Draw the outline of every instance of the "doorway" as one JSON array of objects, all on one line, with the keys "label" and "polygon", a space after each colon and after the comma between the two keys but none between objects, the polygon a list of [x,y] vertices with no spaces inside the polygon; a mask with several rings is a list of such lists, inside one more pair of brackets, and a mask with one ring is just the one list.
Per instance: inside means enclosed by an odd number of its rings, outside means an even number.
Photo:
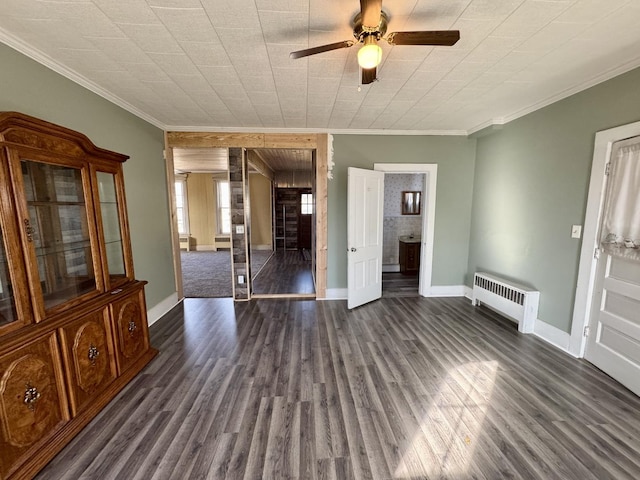
[{"label": "doorway", "polygon": [[640,174],[640,136],[614,143],[610,157],[603,208],[599,224],[596,270],[585,354],[586,359],[640,396],[640,322],[637,315],[640,309],[640,232],[637,222],[638,191],[636,187]]},{"label": "doorway", "polygon": [[423,215],[423,203],[425,179],[423,173],[385,173],[384,180],[383,248],[382,271],[382,297],[419,296],[419,280]]},{"label": "doorway", "polygon": [[[272,249],[271,254],[261,270],[252,276],[251,297],[269,297],[290,296],[315,298],[315,256],[313,248],[316,242],[315,235],[315,193],[316,188],[315,155],[313,151],[308,149],[287,150],[262,149],[255,151],[273,171],[271,204],[273,221],[271,225],[272,241]],[[257,253],[254,239],[253,228],[258,208],[265,209],[264,203],[255,206],[252,198],[250,210],[252,229],[251,239],[252,245],[252,257]]]},{"label": "doorway", "polygon": [[179,299],[184,296],[182,280],[182,267],[180,259],[180,246],[185,242],[178,232],[176,219],[177,209],[174,188],[174,148],[193,149],[223,149],[226,153],[230,147],[252,150],[272,150],[285,149],[294,150],[303,149],[311,152],[313,161],[312,165],[314,201],[312,223],[314,230],[311,252],[316,296],[323,299],[326,294],[327,235],[326,229],[328,156],[329,136],[325,134],[258,134],[190,132],[167,132],[165,136],[167,177],[173,221],[171,225],[174,256],[174,266],[176,274],[176,288]]},{"label": "doorway", "polygon": [[[598,132],[595,137],[594,149],[582,242],[574,308],[568,351],[576,357],[584,357],[588,339],[594,334],[597,339],[605,329],[598,326],[591,331],[589,322],[594,312],[599,306],[594,303],[594,298],[597,294],[596,280],[598,262],[596,258],[600,245],[599,230],[605,197],[605,190],[608,165],[611,160],[615,142],[621,141],[640,136],[640,122],[629,124]],[[640,390],[637,384],[637,372],[631,383],[625,383],[624,375],[635,371],[625,367],[626,361],[622,356],[618,356],[618,363],[621,368],[616,368],[623,376],[616,378],[638,394]],[[615,277],[619,269],[615,266],[609,265],[605,274],[613,273]],[[623,274],[627,279],[634,276]],[[612,371],[611,375],[615,377],[617,373]],[[638,290],[639,286],[630,290]],[[613,332],[605,332],[607,336]]]},{"label": "doorway", "polygon": [[401,198],[402,211],[415,213],[418,209],[418,201],[423,215],[419,242],[409,236],[409,243],[420,250],[418,266],[414,267],[419,270],[419,286],[418,291],[421,296],[428,296],[432,294],[431,278],[432,274],[437,172],[437,164],[374,164],[374,170],[348,167],[347,210],[347,300],[348,308],[354,308],[382,297],[383,225],[384,203],[384,177],[388,174],[423,174],[423,187],[420,191],[403,192]]},{"label": "doorway", "polygon": [[[388,222],[389,226],[389,252],[394,252],[397,241],[398,255],[398,266],[385,268],[383,263],[383,271],[396,269],[400,270],[400,236],[410,248],[416,248],[413,244],[419,244],[419,259],[416,265],[412,263],[412,270],[416,270],[417,286],[417,291],[420,296],[431,296],[432,284],[433,249],[436,199],[437,173],[437,164],[374,164],[374,170],[385,172],[385,198],[387,194],[387,177],[389,177],[393,186],[390,190],[390,211],[397,213],[399,217],[420,217],[419,221],[407,221],[399,232],[403,234],[394,233],[392,222]],[[420,192],[420,215],[402,215],[403,192]],[[413,278],[413,282],[407,281],[406,290],[407,294],[412,295],[415,281]],[[408,190],[398,190],[403,186],[407,186]],[[393,280],[388,274],[388,283]],[[394,257],[389,257],[391,264]],[[384,274],[383,276],[383,290],[384,288]],[[387,230],[386,224],[383,229]]]},{"label": "doorway", "polygon": [[173,150],[175,186],[176,220],[180,243],[179,261],[181,265],[183,292],[185,297],[196,298],[221,298],[233,296],[231,267],[230,223],[228,161],[226,149],[192,148],[177,148]]}]

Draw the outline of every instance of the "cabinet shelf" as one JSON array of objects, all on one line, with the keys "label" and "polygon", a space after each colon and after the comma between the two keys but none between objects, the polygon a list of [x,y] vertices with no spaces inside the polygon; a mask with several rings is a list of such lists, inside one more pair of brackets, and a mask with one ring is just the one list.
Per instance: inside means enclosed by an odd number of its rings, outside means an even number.
[{"label": "cabinet shelf", "polygon": [[29,200],[28,203],[29,206],[39,207],[44,206],[80,206],[84,207],[86,205],[82,202],[72,201],[41,201]]},{"label": "cabinet shelf", "polygon": [[91,247],[90,239],[84,239],[86,240],[68,242],[52,245],[47,245],[43,246],[35,247],[36,256],[44,256],[54,254],[69,252],[79,250],[83,250]]}]

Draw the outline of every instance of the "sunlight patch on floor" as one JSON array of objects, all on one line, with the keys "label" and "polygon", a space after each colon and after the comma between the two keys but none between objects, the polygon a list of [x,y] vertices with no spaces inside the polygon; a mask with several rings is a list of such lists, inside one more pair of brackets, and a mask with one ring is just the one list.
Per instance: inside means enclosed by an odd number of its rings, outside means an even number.
[{"label": "sunlight patch on floor", "polygon": [[422,417],[419,428],[394,472],[394,478],[399,479],[415,478],[420,475],[431,477],[441,476],[454,477],[473,471],[470,467],[490,402],[499,364],[497,361],[467,363],[450,371],[443,380],[427,411]]}]

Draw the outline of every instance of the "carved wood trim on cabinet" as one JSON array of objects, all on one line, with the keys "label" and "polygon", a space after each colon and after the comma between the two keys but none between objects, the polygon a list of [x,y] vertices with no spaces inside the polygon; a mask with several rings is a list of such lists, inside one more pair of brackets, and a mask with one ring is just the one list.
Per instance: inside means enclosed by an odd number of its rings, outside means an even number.
[{"label": "carved wood trim on cabinet", "polygon": [[84,316],[60,329],[62,347],[66,368],[71,410],[74,416],[88,404],[102,390],[118,376],[115,363],[113,343],[108,312],[104,307],[94,313]]},{"label": "carved wood trim on cabinet", "polygon": [[87,137],[71,130],[18,113],[0,113],[0,480],[30,479],[86,425],[156,354],[149,341],[143,281],[135,281],[124,190],[122,163],[129,157],[95,147]]},{"label": "carved wood trim on cabinet", "polygon": [[116,342],[116,357],[119,373],[124,371],[143,354],[149,349],[149,339],[146,315],[146,311],[141,308],[144,304],[144,292],[142,288],[124,298],[112,303],[111,307],[114,335]]},{"label": "carved wood trim on cabinet", "polygon": [[35,450],[42,448],[46,443],[69,419],[68,409],[64,386],[62,368],[55,334],[49,334],[10,353],[0,357],[0,423],[2,427],[0,431],[0,478],[9,478],[20,466],[28,461]]}]

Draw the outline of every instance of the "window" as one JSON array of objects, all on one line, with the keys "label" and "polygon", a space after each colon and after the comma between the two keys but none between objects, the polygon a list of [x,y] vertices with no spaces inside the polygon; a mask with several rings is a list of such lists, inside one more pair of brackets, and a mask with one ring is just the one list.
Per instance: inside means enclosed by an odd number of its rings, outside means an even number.
[{"label": "window", "polygon": [[218,216],[217,222],[218,224],[218,233],[223,234],[231,234],[230,196],[229,181],[218,181],[217,185]]},{"label": "window", "polygon": [[188,211],[186,176],[176,175],[175,180],[176,215],[178,226],[178,232],[181,234],[189,234]]},{"label": "window", "polygon": [[313,213],[313,194],[309,193],[305,193],[307,194],[301,194],[301,214],[305,215],[309,215]]}]

